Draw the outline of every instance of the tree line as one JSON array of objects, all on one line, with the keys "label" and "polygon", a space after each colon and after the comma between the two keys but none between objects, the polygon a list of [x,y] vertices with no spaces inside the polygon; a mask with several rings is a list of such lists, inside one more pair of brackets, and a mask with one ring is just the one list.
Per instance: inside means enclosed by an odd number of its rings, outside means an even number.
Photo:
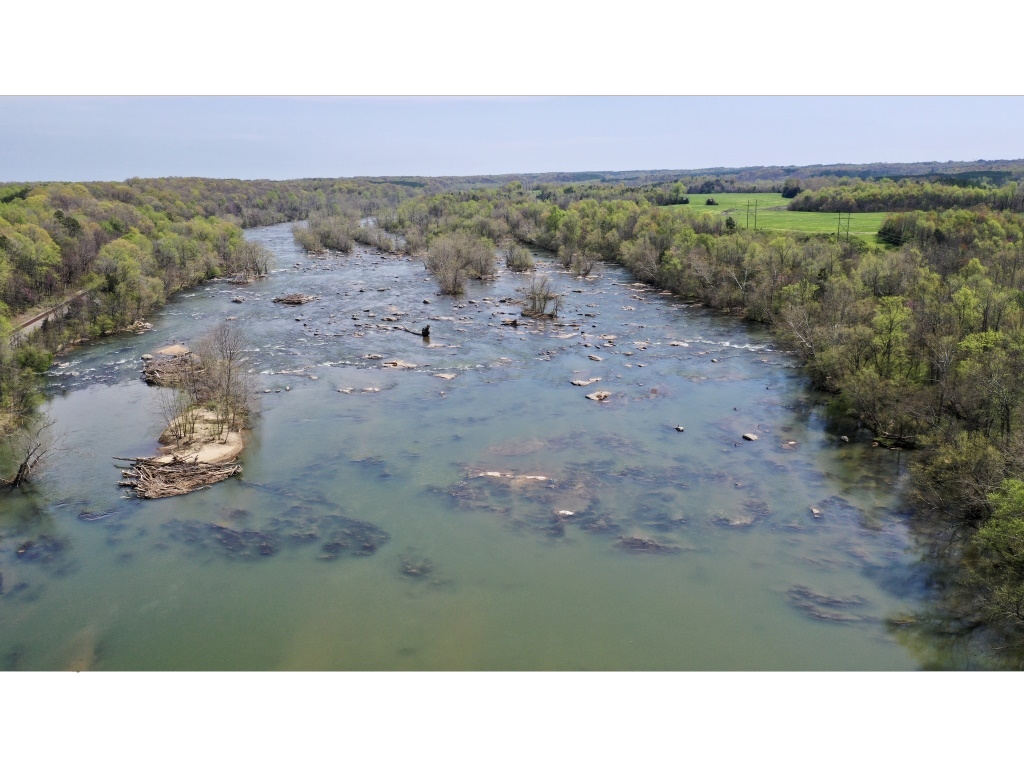
[{"label": "tree line", "polygon": [[992,210],[1024,212],[1024,183],[1016,180],[997,186],[986,184],[975,186],[907,179],[897,180],[860,181],[812,189],[805,183],[804,190],[793,199],[788,208],[795,211],[859,212],[941,211],[957,208],[963,209],[984,206]]}]

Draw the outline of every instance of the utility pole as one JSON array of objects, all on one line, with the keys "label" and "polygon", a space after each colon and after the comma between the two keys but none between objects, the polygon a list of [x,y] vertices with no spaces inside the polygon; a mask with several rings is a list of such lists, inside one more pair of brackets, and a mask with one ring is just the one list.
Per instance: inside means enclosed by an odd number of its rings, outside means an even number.
[{"label": "utility pole", "polygon": [[850,222],[852,214],[848,211],[847,218],[847,223],[846,230],[847,242],[850,243],[850,236],[849,232],[850,228]]},{"label": "utility pole", "polygon": [[757,212],[758,200],[755,199],[755,208],[754,227],[755,232],[757,229]]}]

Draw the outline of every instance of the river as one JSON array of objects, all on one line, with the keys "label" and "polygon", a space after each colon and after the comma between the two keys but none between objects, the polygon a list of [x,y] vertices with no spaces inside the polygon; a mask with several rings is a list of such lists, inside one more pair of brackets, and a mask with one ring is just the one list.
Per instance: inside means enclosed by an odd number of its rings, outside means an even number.
[{"label": "river", "polygon": [[[502,271],[496,281],[471,281],[463,298],[442,297],[420,261],[358,249],[349,257],[308,257],[293,243],[288,224],[246,231],[273,250],[278,261],[269,277],[242,287],[217,280],[176,297],[152,318],[152,332],[97,340],[59,359],[49,378],[47,412],[57,423],[63,447],[29,491],[0,498],[0,669],[196,670],[895,670],[920,668],[924,652],[890,628],[922,605],[925,576],[898,500],[906,459],[831,421],[792,356],[776,348],[765,329],[640,286],[615,265],[599,265],[589,280],[574,278],[541,254],[537,262],[567,297],[557,322],[523,321],[513,301],[531,278]],[[124,498],[116,456],[151,455],[162,427],[156,390],[140,381],[141,355],[176,341],[188,344],[227,317],[247,332],[251,364],[260,375],[261,412],[247,440],[242,475],[190,495],[154,501]],[[296,292],[319,295],[299,308],[273,303],[273,297]],[[430,323],[430,342],[393,328]],[[596,389],[612,393],[601,403],[583,397]],[[416,365],[408,370],[384,367],[392,359]]]}]

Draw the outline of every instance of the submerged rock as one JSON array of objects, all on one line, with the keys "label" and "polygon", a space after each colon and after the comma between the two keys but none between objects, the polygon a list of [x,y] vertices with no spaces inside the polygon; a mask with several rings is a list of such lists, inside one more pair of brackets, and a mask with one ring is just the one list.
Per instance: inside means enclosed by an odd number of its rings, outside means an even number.
[{"label": "submerged rock", "polygon": [[108,510],[103,512],[91,512],[85,511],[78,514],[78,519],[85,521],[96,521],[113,515],[113,512]]},{"label": "submerged rock", "polygon": [[54,537],[44,534],[36,540],[26,540],[16,549],[16,556],[23,561],[48,563],[54,561],[63,554],[67,546],[65,542]]},{"label": "submerged rock", "polygon": [[587,399],[600,402],[606,400],[611,397],[612,393],[608,391],[597,391],[584,395]]},{"label": "submerged rock", "polygon": [[617,546],[630,552],[659,554],[676,552],[680,551],[680,547],[672,545],[663,544],[651,538],[631,536],[621,536]]},{"label": "submerged rock", "polygon": [[606,513],[601,515],[590,515],[581,520],[581,529],[590,533],[598,533],[615,534],[622,530],[622,527],[617,523]]},{"label": "submerged rock", "polygon": [[275,553],[278,543],[274,536],[258,530],[238,529],[225,525],[192,520],[172,520],[164,524],[164,528],[170,531],[172,538],[201,549],[209,548],[217,550],[229,557],[240,557],[265,556]]},{"label": "submerged rock", "polygon": [[787,597],[790,603],[799,610],[809,616],[819,620],[837,622],[854,622],[864,620],[863,616],[843,610],[864,605],[866,601],[858,595],[842,597],[818,593],[803,585],[795,585],[787,591]]},{"label": "submerged rock", "polygon": [[429,559],[421,558],[415,558],[408,556],[404,556],[401,561],[401,565],[400,570],[402,574],[409,577],[418,579],[428,576],[434,569],[434,565]]},{"label": "submerged rock", "polygon": [[170,520],[162,526],[170,532],[170,537],[198,550],[213,551],[232,559],[257,559],[275,554],[283,548],[323,542],[319,559],[332,560],[344,555],[363,556],[372,554],[391,538],[388,533],[370,523],[337,515],[313,515],[301,507],[292,507],[291,514],[275,519],[262,530],[238,529],[221,524],[192,520]]}]

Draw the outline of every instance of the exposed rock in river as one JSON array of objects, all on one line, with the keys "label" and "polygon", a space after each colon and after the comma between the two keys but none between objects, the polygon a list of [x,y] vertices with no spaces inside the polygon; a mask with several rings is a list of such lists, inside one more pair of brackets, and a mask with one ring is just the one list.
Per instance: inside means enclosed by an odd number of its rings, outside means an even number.
[{"label": "exposed rock in river", "polygon": [[295,293],[279,297],[273,299],[273,303],[280,303],[288,305],[301,305],[312,301],[318,298],[316,295],[308,295],[300,293]]}]

